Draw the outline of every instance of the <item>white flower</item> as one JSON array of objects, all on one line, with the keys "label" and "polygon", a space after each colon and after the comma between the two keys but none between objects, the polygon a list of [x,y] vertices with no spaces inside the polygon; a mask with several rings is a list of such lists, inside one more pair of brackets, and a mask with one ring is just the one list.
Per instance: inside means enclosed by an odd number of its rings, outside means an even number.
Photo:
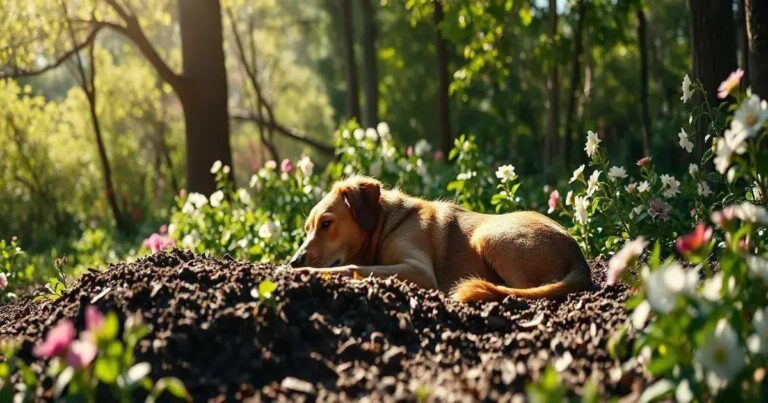
[{"label": "white flower", "polygon": [[297,162],[298,170],[302,173],[305,178],[308,178],[312,176],[315,165],[308,156],[302,156]]},{"label": "white flower", "polygon": [[661,175],[660,178],[664,189],[663,194],[664,197],[669,198],[674,196],[679,193],[679,188],[680,182],[676,180],[673,176],[667,175]]},{"label": "white flower", "polygon": [[469,171],[471,172],[463,172],[458,174],[457,176],[457,180],[464,181],[468,180],[471,178],[476,176],[478,172],[474,171]]},{"label": "white flower", "polygon": [[222,168],[222,172],[226,175],[228,175],[229,174],[231,170],[229,166],[228,165],[224,165]]},{"label": "white flower", "polygon": [[632,313],[632,317],[631,318],[633,327],[636,329],[641,329],[644,327],[648,317],[651,311],[651,307],[649,303],[644,300],[638,305]]},{"label": "white flower", "polygon": [[692,291],[698,280],[697,273],[693,271],[685,272],[679,263],[675,262],[664,266],[649,274],[644,273],[644,278],[648,300],[654,310],[660,313],[669,313],[674,309],[678,296]]},{"label": "white flower", "polygon": [[8,285],[8,282],[7,277],[5,273],[0,273],[0,290],[1,290],[5,289]]},{"label": "white flower", "polygon": [[703,197],[709,197],[712,193],[712,192],[707,182],[703,181],[702,181],[697,184],[697,190],[699,195]]},{"label": "white flower", "polygon": [[621,167],[620,167],[615,166],[611,167],[608,173],[608,177],[615,179],[622,179],[627,177],[627,174],[625,168]]},{"label": "white flower", "polygon": [[638,256],[640,256],[648,243],[642,236],[640,236],[634,240],[626,242],[620,251],[618,252],[609,260],[606,281],[608,285],[616,284],[627,267],[635,262]]},{"label": "white flower", "polygon": [[596,133],[592,131],[588,131],[587,139],[586,143],[585,150],[589,158],[593,156],[597,150],[598,145],[601,141]]},{"label": "white flower", "polygon": [[638,185],[637,189],[639,193],[643,193],[648,191],[649,189],[650,191],[650,185],[648,181],[643,181]]},{"label": "white flower", "polygon": [[573,203],[575,212],[574,217],[578,223],[582,225],[586,225],[589,218],[588,213],[589,201],[587,197],[583,196],[576,196]]},{"label": "white flower", "polygon": [[498,168],[495,173],[497,178],[500,179],[501,183],[505,183],[508,181],[514,180],[516,177],[515,169],[513,165],[509,164],[507,165],[503,165]]},{"label": "white flower", "polygon": [[183,238],[181,243],[183,248],[186,249],[193,249],[196,243],[196,241],[195,237],[190,234],[186,234]]},{"label": "white flower", "polygon": [[691,86],[692,86],[692,83],[687,73],[684,77],[682,84],[682,90],[683,94],[681,98],[681,102],[685,103],[690,99],[693,93]]},{"label": "white flower", "polygon": [[193,204],[188,200],[184,203],[181,212],[188,215],[193,213],[195,210],[195,208]]},{"label": "white flower", "polygon": [[734,150],[729,146],[727,141],[723,138],[718,138],[714,145],[716,154],[713,161],[715,165],[717,171],[721,174],[725,174],[731,163],[731,158]]},{"label": "white flower", "polygon": [[242,188],[238,189],[238,196],[241,202],[246,205],[250,205],[251,203],[251,197],[247,190]]},{"label": "white flower", "polygon": [[763,354],[768,353],[768,307],[766,307],[761,310],[759,309],[756,311],[752,320],[752,324],[756,332],[750,336],[747,340],[748,349],[755,354]]},{"label": "white flower", "polygon": [[351,135],[348,129],[346,129],[342,131],[341,137],[344,139],[349,139]]},{"label": "white flower", "polygon": [[259,237],[266,239],[271,239],[280,237],[281,229],[279,223],[272,221],[268,221],[259,227],[258,233]]},{"label": "white flower", "polygon": [[264,165],[264,168],[268,170],[274,170],[277,168],[277,164],[276,161],[272,160],[268,160]]},{"label": "white flower", "polygon": [[358,128],[353,131],[353,136],[356,141],[362,141],[365,137],[365,132],[362,128]]},{"label": "white flower", "polygon": [[430,143],[426,140],[425,139],[421,139],[415,144],[414,149],[414,153],[418,158],[418,156],[422,156],[430,152],[432,147]]},{"label": "white flower", "polygon": [[683,379],[678,385],[675,389],[675,400],[679,403],[688,403],[692,401],[695,397],[690,387],[689,381],[687,379]]},{"label": "white flower", "polygon": [[762,280],[768,286],[768,259],[760,256],[751,255],[746,257],[746,261],[749,268],[749,274],[753,277]]},{"label": "white flower", "polygon": [[598,180],[601,173],[601,171],[597,170],[595,170],[590,176],[588,180],[588,185],[587,192],[588,196],[591,196],[599,187],[599,182]]},{"label": "white flower", "polygon": [[705,281],[703,287],[701,291],[702,296],[706,299],[713,301],[717,301],[721,299],[721,292],[723,284],[723,276],[720,271],[713,276]]},{"label": "white flower", "polygon": [[378,132],[382,139],[386,139],[390,138],[390,129],[387,123],[385,122],[379,122],[376,128],[377,132]]},{"label": "white flower", "polygon": [[718,390],[728,385],[731,379],[739,373],[745,364],[745,352],[739,343],[738,336],[728,323],[726,319],[720,319],[713,333],[708,336],[704,341],[703,345],[695,351],[694,358],[707,372],[707,382],[710,388]]},{"label": "white flower", "polygon": [[193,206],[197,209],[198,209],[204,206],[208,203],[208,200],[206,196],[202,194],[195,192],[191,192],[188,196],[187,200],[192,203]]},{"label": "white flower", "polygon": [[222,162],[219,160],[215,160],[210,169],[210,173],[212,174],[216,174],[221,168],[222,166]]},{"label": "white flower", "polygon": [[755,205],[749,202],[743,202],[743,203],[734,207],[734,213],[736,217],[743,221],[748,222],[756,223],[762,225],[768,225],[768,211],[766,211],[765,207]]},{"label": "white flower", "polygon": [[681,130],[678,135],[679,137],[679,143],[680,147],[684,149],[689,153],[691,153],[693,149],[694,145],[690,140],[688,136],[688,133],[683,129],[685,128],[681,128]]},{"label": "white flower", "polygon": [[575,169],[571,178],[568,183],[572,183],[582,177],[583,173],[585,169],[585,165],[583,164],[576,169]]},{"label": "white flower", "polygon": [[768,118],[768,104],[765,100],[761,101],[757,95],[752,94],[749,98],[740,104],[739,108],[735,111],[733,120],[731,123],[731,130],[738,133],[743,133],[743,138],[752,138],[761,130],[763,125]]},{"label": "white flower", "polygon": [[346,176],[350,176],[354,174],[354,167],[353,167],[350,165],[345,165],[343,171]]},{"label": "white flower", "polygon": [[633,182],[630,182],[625,188],[628,193],[634,193],[636,190],[637,192],[637,183]]},{"label": "white flower", "polygon": [[377,160],[373,161],[370,166],[369,169],[369,173],[374,177],[378,177],[381,175],[382,169],[382,163],[381,161],[377,159]]},{"label": "white flower", "polygon": [[220,190],[219,190],[210,195],[210,203],[212,207],[217,208],[220,206],[224,198],[224,192]]},{"label": "white flower", "polygon": [[250,179],[249,183],[249,187],[254,188],[258,182],[258,176],[255,174],[253,174]]},{"label": "white flower", "polygon": [[370,140],[375,142],[376,141],[378,140],[378,134],[375,128],[367,128],[365,131],[365,137]]},{"label": "white flower", "polygon": [[573,191],[568,191],[565,200],[565,205],[568,206],[572,205],[573,203]]},{"label": "white flower", "polygon": [[691,163],[690,165],[689,163],[689,174],[694,177],[699,170],[698,166],[695,164]]}]

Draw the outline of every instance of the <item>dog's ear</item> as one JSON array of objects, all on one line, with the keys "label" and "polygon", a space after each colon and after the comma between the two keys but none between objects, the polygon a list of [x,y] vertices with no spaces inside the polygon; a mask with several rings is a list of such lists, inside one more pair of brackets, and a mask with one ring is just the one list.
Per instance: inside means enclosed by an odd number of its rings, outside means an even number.
[{"label": "dog's ear", "polygon": [[341,190],[345,204],[348,206],[354,218],[358,223],[366,232],[371,233],[375,230],[377,224],[381,213],[380,194],[381,191],[379,182],[373,181],[361,181],[345,187]]}]

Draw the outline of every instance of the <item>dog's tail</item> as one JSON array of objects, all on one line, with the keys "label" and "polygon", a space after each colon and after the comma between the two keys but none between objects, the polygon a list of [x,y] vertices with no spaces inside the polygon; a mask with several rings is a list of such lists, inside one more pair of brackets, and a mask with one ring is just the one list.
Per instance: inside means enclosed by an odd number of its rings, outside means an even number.
[{"label": "dog's tail", "polygon": [[580,265],[572,270],[560,281],[531,288],[513,288],[495,284],[479,278],[470,278],[462,281],[455,286],[451,294],[453,299],[464,302],[483,301],[500,301],[510,295],[526,299],[553,298],[562,297],[572,292],[581,291],[592,287],[592,282],[588,267],[584,263],[584,267]]}]

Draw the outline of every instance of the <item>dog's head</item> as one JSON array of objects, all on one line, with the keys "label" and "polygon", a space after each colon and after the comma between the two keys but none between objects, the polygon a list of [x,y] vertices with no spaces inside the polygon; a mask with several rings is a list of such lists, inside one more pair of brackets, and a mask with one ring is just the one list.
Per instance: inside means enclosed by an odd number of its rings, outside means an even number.
[{"label": "dog's head", "polygon": [[295,267],[331,267],[350,263],[352,259],[359,255],[368,242],[376,228],[381,214],[381,205],[380,201],[381,185],[377,180],[361,176],[355,176],[336,183],[330,193],[321,200],[311,211],[305,223],[306,240],[291,259],[290,266]]}]

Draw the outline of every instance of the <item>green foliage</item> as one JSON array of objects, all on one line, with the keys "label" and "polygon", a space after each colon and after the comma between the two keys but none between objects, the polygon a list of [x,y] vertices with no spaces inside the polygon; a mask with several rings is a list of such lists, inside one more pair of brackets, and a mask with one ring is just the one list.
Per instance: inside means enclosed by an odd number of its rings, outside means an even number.
[{"label": "green foliage", "polygon": [[[74,327],[69,320],[62,320],[47,335],[45,341],[35,347],[35,354],[47,359],[45,370],[46,375],[54,378],[54,398],[64,401],[95,401],[106,399],[123,402],[132,401],[139,389],[149,392],[147,402],[153,402],[165,392],[177,398],[190,401],[191,397],[180,380],[173,377],[166,377],[154,382],[149,378],[151,367],[147,362],[136,362],[134,352],[139,341],[149,333],[149,327],[143,324],[140,314],[129,316],[121,328],[117,315],[112,312],[103,317],[92,305],[86,309],[86,330],[81,331],[78,339],[74,339]],[[17,354],[18,346],[14,340],[0,340],[0,352],[4,360],[0,363],[0,395],[3,401],[29,401],[33,399],[38,380],[37,376]],[[53,341],[63,349],[39,354],[38,349]],[[56,332],[64,327],[70,327],[72,333]],[[22,382],[14,384],[15,375]]]},{"label": "green foliage", "polygon": [[34,280],[36,275],[34,266],[30,263],[26,253],[19,247],[15,238],[11,238],[10,242],[0,239],[0,303],[11,301],[17,298],[15,291],[20,288],[27,286]]}]

